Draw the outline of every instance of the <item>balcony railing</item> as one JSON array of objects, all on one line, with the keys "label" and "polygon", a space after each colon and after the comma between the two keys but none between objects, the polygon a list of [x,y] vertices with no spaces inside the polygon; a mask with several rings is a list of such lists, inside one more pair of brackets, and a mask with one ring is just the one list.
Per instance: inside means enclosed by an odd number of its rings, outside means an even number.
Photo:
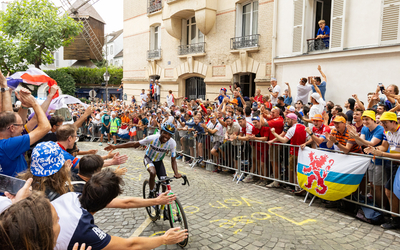
[{"label": "balcony railing", "polygon": [[199,43],[187,45],[182,45],[178,47],[178,53],[179,55],[196,54],[201,53],[205,53],[205,42],[201,42],[203,43]]},{"label": "balcony railing", "polygon": [[329,48],[329,39],[325,40],[321,39],[317,39],[313,38],[315,39],[308,39],[307,42],[307,52],[309,53],[315,51],[328,50]]},{"label": "balcony railing", "polygon": [[160,0],[148,0],[148,14],[155,12],[156,12],[162,9],[162,1]]},{"label": "balcony railing", "polygon": [[158,50],[148,50],[147,53],[147,58],[150,59],[157,59],[161,58],[161,49],[156,49]]},{"label": "balcony railing", "polygon": [[259,47],[259,34],[255,34],[255,35],[244,36],[240,37],[231,38],[231,50],[234,50],[244,48]]}]

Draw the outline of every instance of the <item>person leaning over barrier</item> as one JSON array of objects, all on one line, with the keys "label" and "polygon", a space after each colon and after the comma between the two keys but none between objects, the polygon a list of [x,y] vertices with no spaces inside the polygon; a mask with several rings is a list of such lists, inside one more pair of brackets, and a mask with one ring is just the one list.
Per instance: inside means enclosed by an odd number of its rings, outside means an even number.
[{"label": "person leaning over barrier", "polygon": [[[275,128],[271,128],[271,132],[280,142],[287,143],[289,140],[291,145],[301,145],[305,143],[307,139],[306,126],[297,123],[297,115],[291,113],[287,115],[287,120],[290,127],[284,138],[276,133]],[[294,175],[296,166],[297,166],[297,162],[299,147],[290,147],[289,170],[289,183],[297,183],[297,179]]]},{"label": "person leaning over barrier", "polygon": [[339,113],[335,118],[333,121],[335,128],[332,129],[330,134],[325,132],[325,136],[328,140],[327,145],[328,148],[331,148],[333,146],[335,150],[337,150],[341,151],[345,153],[353,152],[354,153],[361,153],[361,148],[352,137],[351,139],[347,128],[346,127],[346,115],[342,113]]},{"label": "person leaning over barrier", "polygon": [[92,176],[84,186],[82,194],[76,193],[68,193],[53,201],[52,204],[57,212],[61,229],[60,233],[57,239],[57,249],[72,249],[74,242],[84,242],[91,246],[93,250],[100,249],[109,250],[140,249],[152,249],[160,246],[164,244],[170,245],[178,243],[187,238],[187,230],[179,230],[179,228],[173,228],[167,231],[164,235],[157,237],[133,237],[127,239],[109,235],[95,225],[94,219],[93,215],[106,207],[119,195],[122,194],[121,186],[123,182],[122,178],[114,173],[111,169],[107,169]]},{"label": "person leaning over barrier", "polygon": [[[376,156],[392,158],[400,161],[400,127],[398,123],[396,113],[390,112],[384,112],[380,118],[380,120],[385,130],[382,145],[376,147],[370,146],[368,148],[364,149],[365,153],[372,154]],[[393,192],[393,184],[395,176],[399,166],[399,162],[391,162],[390,166],[385,166],[385,170],[388,177],[389,178],[385,186],[385,193],[390,203],[391,211],[395,213],[399,213],[399,199]],[[382,228],[387,229],[393,229],[400,228],[400,217],[392,215],[390,221],[381,225]]]},{"label": "person leaning over barrier", "polygon": [[[349,132],[350,137],[354,139],[358,145],[367,147],[369,146],[376,147],[381,145],[384,137],[384,128],[376,123],[375,111],[371,110],[367,110],[363,112],[362,117],[363,124],[364,126],[361,131],[361,135],[357,132],[356,128],[350,125],[346,125]],[[374,189],[370,191],[374,196],[378,206],[382,206],[381,199],[382,199],[381,195],[383,182],[386,180],[386,176],[383,170],[382,163],[382,159],[375,159],[370,162],[368,169],[368,175],[369,181],[372,185],[370,186]]]}]

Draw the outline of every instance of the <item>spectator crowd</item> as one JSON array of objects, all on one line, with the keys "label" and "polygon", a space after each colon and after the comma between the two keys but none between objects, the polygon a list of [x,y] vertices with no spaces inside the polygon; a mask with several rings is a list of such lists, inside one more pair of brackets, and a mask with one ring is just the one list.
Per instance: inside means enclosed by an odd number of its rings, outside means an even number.
[{"label": "spectator crowd", "polygon": [[[330,88],[322,68],[317,66],[320,76],[314,77],[301,76],[295,88],[288,83],[280,84],[273,77],[267,93],[256,90],[254,96],[244,96],[240,84],[236,83],[228,90],[223,86],[215,100],[190,99],[183,97],[175,97],[172,90],[168,91],[165,104],[160,102],[161,85],[157,79],[151,81],[149,90],[143,89],[137,101],[134,95],[129,103],[118,100],[108,103],[98,102],[86,107],[80,104],[67,105],[73,119],[68,125],[54,110],[48,110],[51,100],[58,90],[58,86],[52,86],[46,100],[40,106],[28,89],[22,88],[15,92],[22,105],[13,109],[10,92],[4,75],[0,75],[1,93],[0,134],[0,174],[27,180],[25,186],[16,194],[5,193],[0,199],[0,233],[2,240],[0,249],[20,249],[28,244],[35,249],[78,249],[76,242],[90,246],[94,249],[123,249],[136,243],[142,249],[150,249],[165,244],[172,244],[182,241],[187,233],[173,228],[162,236],[150,239],[142,238],[124,239],[108,235],[94,224],[93,214],[104,208],[128,208],[170,203],[175,196],[162,196],[148,200],[134,197],[123,199],[116,198],[122,191],[123,182],[121,176],[128,170],[118,167],[115,171],[107,167],[125,163],[128,156],[113,152],[103,156],[98,156],[96,150],[80,151],[76,142],[88,136],[97,138],[101,147],[105,139],[114,144],[128,140],[139,140],[158,131],[163,122],[174,123],[178,132],[175,136],[180,152],[178,158],[189,164],[197,163],[203,166],[210,159],[217,167],[213,172],[220,173],[225,169],[236,170],[240,167],[249,174],[242,180],[247,183],[256,183],[272,188],[285,188],[298,196],[305,192],[296,188],[296,166],[300,148],[309,147],[348,153],[368,154],[400,160],[400,137],[398,115],[400,98],[398,86],[378,84],[368,95],[365,103],[354,93],[343,105],[324,99]],[[398,164],[385,165],[382,160],[373,158],[368,169],[368,190],[361,190],[365,196],[374,197],[375,205],[399,214],[399,200],[391,191]],[[386,229],[400,228],[400,217],[393,216],[381,226]],[[28,109],[33,109],[34,115],[28,115]],[[263,177],[270,177],[276,181],[268,181]],[[283,181],[294,185],[283,185]],[[75,227],[83,223],[86,227]],[[287,150],[283,150],[288,143]]]}]

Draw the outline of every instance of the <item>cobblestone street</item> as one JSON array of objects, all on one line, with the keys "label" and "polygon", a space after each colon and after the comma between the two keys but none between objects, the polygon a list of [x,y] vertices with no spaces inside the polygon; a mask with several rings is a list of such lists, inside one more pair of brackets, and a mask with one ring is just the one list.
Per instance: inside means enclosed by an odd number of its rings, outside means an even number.
[{"label": "cobblestone street", "polygon": [[[199,167],[191,168],[179,160],[178,166],[180,173],[187,175],[191,186],[181,186],[181,180],[172,182],[172,190],[179,198],[185,210],[189,225],[189,243],[186,249],[400,249],[400,231],[385,231],[378,226],[371,225],[339,212],[335,209],[326,209],[318,199],[310,208],[300,197],[289,195],[284,189],[269,189],[261,186],[241,182],[237,184],[232,181],[232,175],[227,173],[216,174]],[[146,223],[147,214],[144,208],[123,210],[119,209],[105,209],[95,215],[95,222],[102,229],[111,235],[123,237],[140,236],[149,237],[160,234],[169,229],[169,222],[159,220],[154,223]],[[129,149],[119,149],[119,153],[130,156],[126,165],[128,172],[124,177],[125,183],[123,196],[137,196],[142,197],[142,185],[148,174],[143,165],[144,151]],[[102,147],[98,147],[98,143],[84,142],[79,142],[78,146],[81,150],[98,149],[100,155],[106,154]],[[169,157],[165,157],[164,162],[168,175],[173,176]],[[157,249],[181,249],[177,245],[163,246]]]}]

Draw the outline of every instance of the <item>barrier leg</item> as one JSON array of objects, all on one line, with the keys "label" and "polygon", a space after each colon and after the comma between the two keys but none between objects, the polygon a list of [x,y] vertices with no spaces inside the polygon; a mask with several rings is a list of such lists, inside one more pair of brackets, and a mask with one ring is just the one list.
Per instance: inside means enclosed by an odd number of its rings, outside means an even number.
[{"label": "barrier leg", "polygon": [[305,203],[306,202],[309,194],[309,193],[308,191],[305,197],[304,202]]},{"label": "barrier leg", "polygon": [[317,196],[314,196],[309,204],[309,206],[311,206],[313,202],[316,197]]}]

